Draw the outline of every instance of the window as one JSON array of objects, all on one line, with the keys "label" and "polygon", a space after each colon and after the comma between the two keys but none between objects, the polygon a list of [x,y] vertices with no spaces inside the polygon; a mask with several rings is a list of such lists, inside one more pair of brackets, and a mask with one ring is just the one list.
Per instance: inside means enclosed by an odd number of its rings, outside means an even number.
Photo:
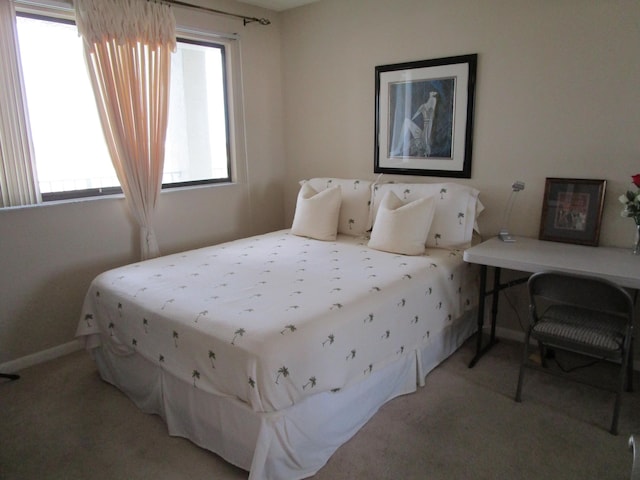
[{"label": "window", "polygon": [[[81,40],[73,22],[40,16],[20,15],[18,19],[18,34],[38,181],[44,201],[115,193],[121,191],[104,140],[93,93],[85,66]],[[166,143],[163,188],[230,181],[230,158],[226,84],[225,45],[179,38],[177,50],[172,57],[169,118]]]}]

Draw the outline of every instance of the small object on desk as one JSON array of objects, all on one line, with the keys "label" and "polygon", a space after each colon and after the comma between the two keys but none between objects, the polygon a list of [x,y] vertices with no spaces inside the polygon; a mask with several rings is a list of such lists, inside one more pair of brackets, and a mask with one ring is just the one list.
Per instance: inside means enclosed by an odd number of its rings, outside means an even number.
[{"label": "small object on desk", "polygon": [[502,228],[501,229],[498,236],[502,241],[511,243],[517,240],[509,233],[508,228],[508,223],[515,198],[515,194],[520,191],[524,190],[525,186],[525,182],[517,181],[512,184],[512,189],[503,218]]}]

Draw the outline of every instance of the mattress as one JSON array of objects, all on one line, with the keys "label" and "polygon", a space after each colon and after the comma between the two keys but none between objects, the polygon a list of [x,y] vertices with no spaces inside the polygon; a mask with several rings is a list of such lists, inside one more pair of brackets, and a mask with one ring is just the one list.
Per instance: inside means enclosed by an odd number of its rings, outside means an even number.
[{"label": "mattress", "polygon": [[88,348],[100,347],[120,356],[136,355],[199,391],[238,400],[255,412],[273,412],[286,409],[315,394],[336,392],[354,385],[410,353],[425,350],[436,335],[473,306],[478,293],[474,267],[462,261],[462,251],[432,248],[421,256],[405,256],[369,249],[364,238],[341,235],[333,242],[310,240],[284,230],[137,263],[105,272],[94,279],[86,295],[76,335],[86,338]]}]

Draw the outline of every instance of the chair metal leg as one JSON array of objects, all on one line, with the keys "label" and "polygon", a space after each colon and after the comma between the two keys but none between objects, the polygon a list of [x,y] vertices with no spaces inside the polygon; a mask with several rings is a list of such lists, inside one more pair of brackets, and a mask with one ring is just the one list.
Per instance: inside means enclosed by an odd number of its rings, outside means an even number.
[{"label": "chair metal leg", "polygon": [[524,375],[524,371],[526,367],[526,363],[528,358],[528,352],[530,337],[530,333],[531,332],[527,331],[524,342],[523,349],[522,357],[519,375],[517,389],[515,399],[516,402],[521,402],[521,394]]},{"label": "chair metal leg", "polygon": [[630,342],[629,353],[629,359],[627,362],[627,388],[626,386],[628,392],[633,392],[633,371],[634,373],[633,365],[633,361],[634,355],[633,350],[633,338]]},{"label": "chair metal leg", "polygon": [[625,381],[627,373],[628,352],[623,358],[620,369],[618,387],[616,394],[613,414],[610,431],[611,434],[616,435],[618,434],[618,425],[619,413],[621,402],[622,394],[624,389]]},{"label": "chair metal leg", "polygon": [[638,449],[636,445],[637,441],[634,435],[631,435],[629,439],[628,444],[633,456],[633,463],[632,467],[631,480],[640,480],[640,449]]},{"label": "chair metal leg", "polygon": [[617,391],[616,395],[614,407],[614,411],[611,424],[610,431],[612,435],[618,435],[618,422],[622,391]]},{"label": "chair metal leg", "polygon": [[614,407],[614,411],[610,431],[611,434],[616,435],[618,434],[618,421],[622,395],[625,387],[625,382],[629,387],[630,383],[629,372],[629,367],[631,364],[631,358],[632,347],[629,341],[624,343],[626,343],[621,361],[621,363],[617,389]]}]

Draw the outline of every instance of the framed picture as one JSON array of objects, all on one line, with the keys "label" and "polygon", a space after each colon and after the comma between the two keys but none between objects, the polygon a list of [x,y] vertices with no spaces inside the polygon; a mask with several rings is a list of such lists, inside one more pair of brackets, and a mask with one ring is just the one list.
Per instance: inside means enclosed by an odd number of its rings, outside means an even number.
[{"label": "framed picture", "polygon": [[539,239],[553,241],[594,246],[598,245],[605,193],[606,180],[547,178],[546,180],[540,227]]},{"label": "framed picture", "polygon": [[395,174],[471,178],[472,138],[474,100],[476,77],[477,54],[379,66],[375,67],[375,143],[374,172]]}]

